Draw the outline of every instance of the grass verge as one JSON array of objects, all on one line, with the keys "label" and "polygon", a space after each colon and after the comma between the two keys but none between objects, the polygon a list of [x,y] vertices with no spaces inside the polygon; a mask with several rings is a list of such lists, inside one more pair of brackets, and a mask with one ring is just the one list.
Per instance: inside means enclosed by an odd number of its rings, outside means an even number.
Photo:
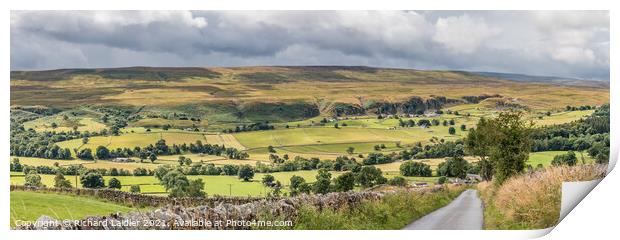
[{"label": "grass verge", "polygon": [[531,174],[523,174],[510,179],[500,186],[488,182],[480,183],[478,187],[480,194],[485,206],[484,211],[484,220],[486,229],[541,229],[550,227],[556,225],[559,219],[560,211],[562,188],[562,182],[579,181],[587,181],[597,179],[604,177],[607,167],[606,165],[589,164],[587,165],[551,167]]},{"label": "grass verge", "polygon": [[71,219],[80,219],[92,215],[105,215],[117,212],[129,212],[137,209],[116,204],[88,197],[81,197],[50,193],[43,193],[20,191],[10,191],[10,224],[12,228],[20,221],[34,221],[42,215],[46,215],[60,220]]},{"label": "grass verge", "polygon": [[387,195],[381,199],[376,201],[365,201],[356,206],[336,210],[320,209],[308,206],[303,206],[300,210],[294,223],[294,229],[331,230],[375,229],[376,230],[400,229],[419,218],[428,214],[433,211],[446,205],[464,191],[465,187],[444,187],[437,191],[431,192],[400,192]]}]

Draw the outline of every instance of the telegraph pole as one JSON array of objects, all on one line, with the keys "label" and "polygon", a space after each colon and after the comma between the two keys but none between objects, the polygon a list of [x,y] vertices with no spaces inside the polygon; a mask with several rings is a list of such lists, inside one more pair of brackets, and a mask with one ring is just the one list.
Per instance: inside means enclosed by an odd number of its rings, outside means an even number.
[{"label": "telegraph pole", "polygon": [[232,196],[232,184],[228,184],[229,186],[229,195]]}]

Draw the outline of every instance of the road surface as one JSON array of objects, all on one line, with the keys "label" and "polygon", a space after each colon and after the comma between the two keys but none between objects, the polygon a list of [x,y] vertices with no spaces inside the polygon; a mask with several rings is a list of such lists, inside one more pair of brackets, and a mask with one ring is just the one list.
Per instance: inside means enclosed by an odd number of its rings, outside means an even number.
[{"label": "road surface", "polygon": [[481,200],[478,198],[476,190],[469,189],[465,191],[450,203],[446,206],[439,209],[427,215],[408,225],[403,229],[407,230],[481,230],[483,227],[483,206]]}]

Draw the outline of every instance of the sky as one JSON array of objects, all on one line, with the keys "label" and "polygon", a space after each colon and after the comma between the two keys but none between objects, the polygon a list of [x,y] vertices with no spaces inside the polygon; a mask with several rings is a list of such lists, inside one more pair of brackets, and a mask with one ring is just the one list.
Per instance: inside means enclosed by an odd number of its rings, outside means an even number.
[{"label": "sky", "polygon": [[609,11],[604,11],[11,11],[10,44],[11,70],[40,70],[64,68],[126,67],[130,66],[211,67],[294,65],[337,65],[449,70],[484,71],[603,80],[609,80],[610,60]]}]

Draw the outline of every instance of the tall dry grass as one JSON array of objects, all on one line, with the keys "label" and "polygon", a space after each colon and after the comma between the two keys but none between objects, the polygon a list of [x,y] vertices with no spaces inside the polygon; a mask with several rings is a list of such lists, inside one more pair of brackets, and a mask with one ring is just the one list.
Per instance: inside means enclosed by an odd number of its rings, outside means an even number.
[{"label": "tall dry grass", "polygon": [[478,186],[485,205],[485,223],[487,228],[498,229],[538,229],[550,227],[556,224],[559,218],[561,201],[562,182],[579,181],[587,181],[601,178],[605,176],[607,165],[592,164],[592,165],[567,166],[551,167],[544,170],[513,177],[500,186],[490,183],[482,183]]}]

